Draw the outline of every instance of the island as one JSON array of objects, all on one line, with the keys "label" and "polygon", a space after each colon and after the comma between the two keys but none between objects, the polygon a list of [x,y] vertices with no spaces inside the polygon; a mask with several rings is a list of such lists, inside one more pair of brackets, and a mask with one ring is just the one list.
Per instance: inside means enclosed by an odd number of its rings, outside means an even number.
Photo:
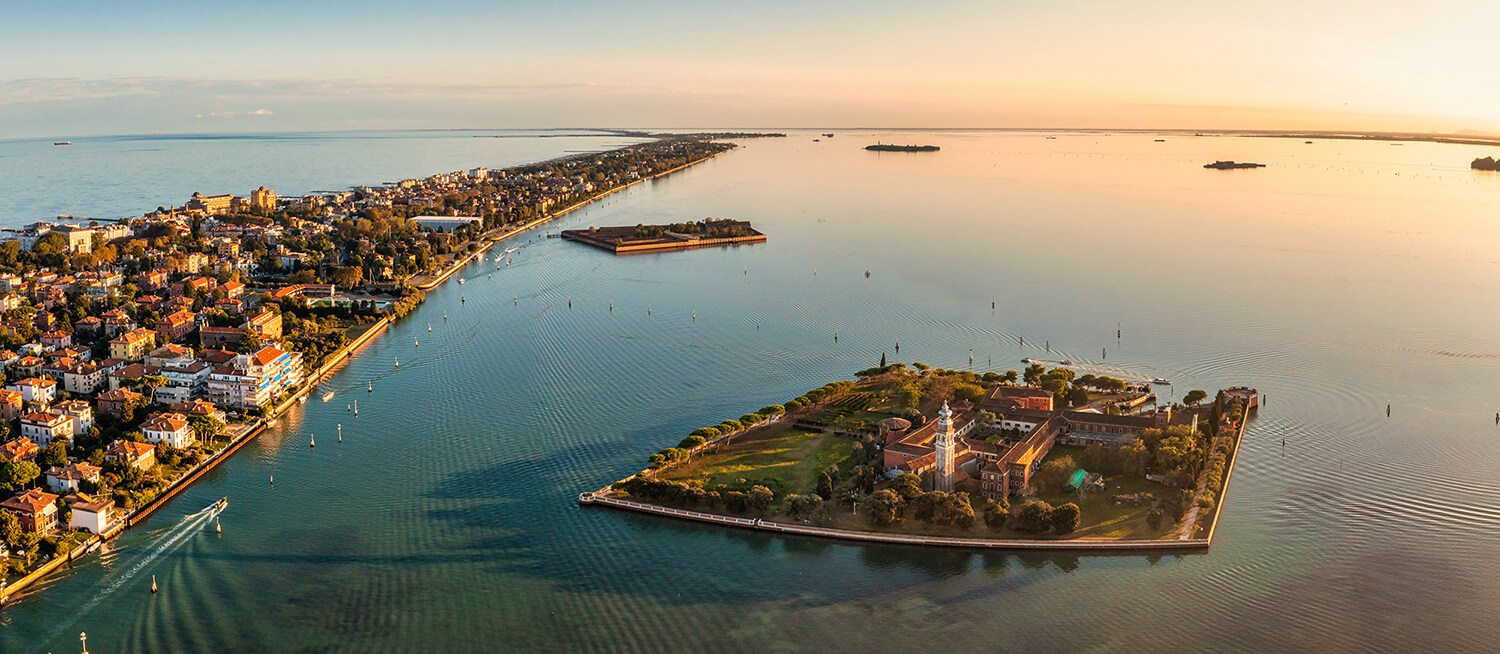
[{"label": "island", "polygon": [[1234,169],[1242,169],[1266,167],[1266,165],[1257,163],[1228,161],[1217,161],[1212,163],[1204,165],[1204,168],[1211,169],[1225,170]]},{"label": "island", "polygon": [[940,150],[939,146],[931,145],[905,145],[883,144],[866,145],[864,149],[869,151],[886,152],[935,152]]},{"label": "island", "polygon": [[[349,356],[417,308],[430,290],[485,256],[494,245],[619,191],[698,164],[737,147],[715,135],[647,135],[651,141],[500,169],[479,167],[336,192],[284,197],[262,186],[245,195],[195,193],[180,205],[168,202],[135,218],[105,221],[67,216],[0,232],[0,363],[6,382],[0,392],[0,603],[140,523],[293,409],[316,395],[327,402],[338,393],[319,386]],[[738,232],[738,224],[696,223],[700,230]],[[208,521],[226,504],[216,503],[195,515]]]},{"label": "island", "polygon": [[581,243],[620,255],[706,247],[746,244],[766,241],[766,236],[753,228],[749,222],[727,219],[707,218],[701,221],[663,225],[646,225],[606,227],[590,227],[584,230],[565,230],[560,234],[564,239]]},{"label": "island", "polygon": [[579,502],[757,530],[865,541],[979,548],[1111,550],[1198,549],[1209,547],[1245,424],[1259,404],[1259,391],[1246,387],[1227,388],[1213,396],[1199,389],[1186,393],[1183,404],[1156,406],[1151,381],[1133,382],[1033,363],[1023,371],[977,373],[896,363],[859,371],[854,380],[833,382],[791,400],[693,431],[675,445],[650,455],[646,470],[579,497]]},{"label": "island", "polygon": [[1471,168],[1476,170],[1491,171],[1500,171],[1500,161],[1488,156],[1481,158],[1476,158],[1471,163]]}]

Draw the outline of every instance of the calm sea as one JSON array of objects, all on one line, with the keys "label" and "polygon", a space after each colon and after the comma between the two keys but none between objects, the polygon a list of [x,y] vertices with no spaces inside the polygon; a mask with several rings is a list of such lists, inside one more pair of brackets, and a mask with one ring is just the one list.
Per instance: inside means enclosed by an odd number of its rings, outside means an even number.
[{"label": "calm sea", "polygon": [[[751,141],[710,163],[624,192],[546,229],[720,217],[749,219],[770,236],[765,245],[618,258],[535,233],[517,239],[513,265],[474,264],[328,382],[335,399],[309,402],[115,545],[0,612],[0,651],[74,651],[83,630],[93,651],[812,651],[1253,651],[1490,650],[1500,598],[1500,373],[1500,179],[1466,169],[1485,150],[1466,146],[1128,134],[964,132],[845,132]],[[1249,383],[1268,395],[1246,437],[1214,549],[1204,554],[1152,556],[975,553],[775,537],[575,505],[575,494],[637,471],[647,455],[687,433],[889,359],[966,368],[971,347],[976,371],[1018,369],[1021,356],[1081,362],[1079,369],[1133,378],[1170,377],[1174,394]],[[622,143],[605,137],[474,139],[465,132],[384,132],[208,138],[83,139],[69,149],[39,142],[0,141],[0,220],[15,225],[61,213],[118,218],[206,192],[326,190],[476,166],[498,166]],[[860,149],[873,141],[940,144],[935,154],[875,154]],[[228,495],[222,534],[183,518]],[[1264,170],[1212,171],[1201,165],[1220,158],[1268,163]]]}]

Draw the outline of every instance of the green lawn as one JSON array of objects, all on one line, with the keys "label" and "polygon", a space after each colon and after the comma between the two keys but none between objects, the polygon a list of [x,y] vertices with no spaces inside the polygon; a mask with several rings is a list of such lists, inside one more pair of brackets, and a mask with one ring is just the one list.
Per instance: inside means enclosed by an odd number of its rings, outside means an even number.
[{"label": "green lawn", "polygon": [[849,455],[850,439],[795,429],[781,429],[751,436],[664,472],[660,478],[676,481],[701,480],[706,488],[721,484],[732,484],[741,479],[752,481],[776,480],[778,485],[796,493],[812,492],[818,472],[830,465],[836,465]]}]

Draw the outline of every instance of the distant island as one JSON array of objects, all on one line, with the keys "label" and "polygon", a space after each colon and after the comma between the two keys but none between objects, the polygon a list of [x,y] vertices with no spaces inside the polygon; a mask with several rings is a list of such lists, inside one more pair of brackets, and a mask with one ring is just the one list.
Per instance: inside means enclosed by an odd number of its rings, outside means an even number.
[{"label": "distant island", "polygon": [[938,146],[930,145],[902,145],[880,144],[868,145],[864,148],[869,151],[886,152],[934,152],[940,149]]},{"label": "distant island", "polygon": [[1205,164],[1203,168],[1220,170],[1254,168],[1265,167],[1267,166],[1264,164],[1245,162],[1223,161],[1217,161],[1210,164]]},{"label": "distant island", "polygon": [[627,254],[746,243],[765,242],[766,236],[752,228],[750,222],[728,219],[707,218],[701,221],[663,225],[646,225],[606,227],[590,227],[585,230],[564,230],[561,235],[564,239],[582,243],[617,254]]},{"label": "distant island", "polygon": [[1471,164],[1471,168],[1476,170],[1495,171],[1500,171],[1500,161],[1488,156],[1481,158],[1476,158]]}]

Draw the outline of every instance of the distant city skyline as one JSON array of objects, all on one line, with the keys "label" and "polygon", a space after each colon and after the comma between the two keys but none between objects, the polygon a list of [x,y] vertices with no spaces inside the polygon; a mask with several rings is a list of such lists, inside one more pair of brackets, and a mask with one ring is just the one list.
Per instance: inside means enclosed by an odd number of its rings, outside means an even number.
[{"label": "distant city skyline", "polygon": [[1500,133],[1500,90],[1494,82],[1491,25],[1500,24],[1500,7],[1475,1],[1369,7],[1356,2],[1269,2],[1246,6],[1177,2],[1141,4],[1074,2],[1007,4],[946,0],[918,5],[890,2],[765,3],[725,6],[674,1],[630,4],[584,0],[538,4],[459,1],[435,5],[331,2],[312,6],[278,1],[225,7],[186,2],[27,4],[7,8],[8,31],[0,49],[0,138],[81,136],[93,134],[327,130],[374,128],[724,127],[1016,127],[1361,130]]}]

